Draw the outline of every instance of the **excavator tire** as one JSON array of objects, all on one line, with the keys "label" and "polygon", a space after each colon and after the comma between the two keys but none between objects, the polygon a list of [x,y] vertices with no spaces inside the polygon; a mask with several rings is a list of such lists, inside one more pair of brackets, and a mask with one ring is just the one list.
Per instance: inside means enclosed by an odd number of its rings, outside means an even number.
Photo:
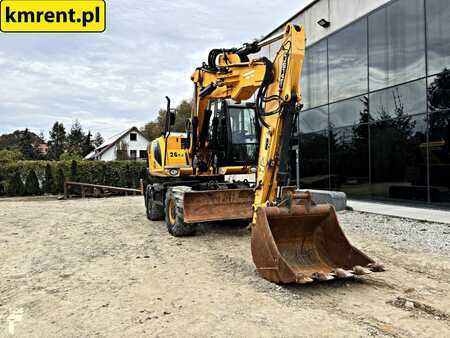
[{"label": "excavator tire", "polygon": [[191,236],[195,234],[197,228],[195,223],[188,224],[184,222],[184,196],[185,192],[191,191],[191,188],[186,186],[180,186],[169,189],[166,194],[165,205],[165,219],[168,231],[172,235],[176,237],[182,237]]},{"label": "excavator tire", "polygon": [[165,212],[164,214],[164,209],[161,205],[156,203],[153,199],[151,190],[151,186],[150,184],[147,188],[145,203],[146,207],[146,214],[148,219],[152,221],[159,221],[164,220]]}]

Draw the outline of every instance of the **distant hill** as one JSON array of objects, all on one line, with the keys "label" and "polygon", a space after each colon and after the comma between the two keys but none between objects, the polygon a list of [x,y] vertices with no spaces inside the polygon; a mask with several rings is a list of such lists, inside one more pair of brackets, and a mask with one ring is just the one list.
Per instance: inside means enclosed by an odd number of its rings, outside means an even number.
[{"label": "distant hill", "polygon": [[[0,135],[0,150],[7,149],[11,150],[14,149],[18,148],[19,142],[24,132],[24,130],[17,130],[13,132],[14,133]],[[34,133],[30,131],[29,132],[30,136],[31,134],[32,142],[33,144],[38,143],[42,143],[42,141],[40,137]]]}]

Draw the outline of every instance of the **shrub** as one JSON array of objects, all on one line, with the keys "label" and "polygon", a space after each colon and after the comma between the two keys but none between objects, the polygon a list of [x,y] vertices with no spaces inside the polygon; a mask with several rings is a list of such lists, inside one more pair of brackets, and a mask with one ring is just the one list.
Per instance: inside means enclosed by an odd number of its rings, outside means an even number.
[{"label": "shrub", "polygon": [[43,192],[46,193],[52,193],[54,189],[54,184],[55,184],[53,175],[52,170],[52,168],[50,164],[47,164],[46,168],[45,169],[45,177],[43,183]]},{"label": "shrub", "polygon": [[21,177],[20,172],[16,171],[14,174],[11,178],[7,183],[6,191],[7,195],[12,196],[23,196],[25,192],[25,188]]},{"label": "shrub", "polygon": [[64,193],[64,187],[65,177],[63,169],[61,167],[59,168],[58,168],[56,176],[56,182],[54,186],[54,191],[53,189],[54,194]]},{"label": "shrub", "polygon": [[[148,183],[149,179],[147,168],[147,163],[143,161],[113,161],[109,162],[97,161],[18,161],[14,162],[0,163],[0,183],[4,180],[6,193],[11,196],[22,196],[24,193],[24,189],[20,189],[20,184],[18,178],[28,176],[30,169],[34,171],[37,178],[38,182],[42,182],[42,190],[45,192],[52,192],[56,194],[63,193],[64,178],[65,179],[86,183],[134,188],[139,187],[139,179],[142,178]],[[54,180],[49,191],[51,177]]]},{"label": "shrub", "polygon": [[41,192],[38,179],[36,174],[34,170],[30,169],[28,174],[26,178],[25,185],[25,194],[28,195],[37,195],[41,194]]},{"label": "shrub", "polygon": [[77,181],[78,173],[78,167],[77,162],[76,160],[72,160],[71,165],[71,173],[70,177],[71,181]]},{"label": "shrub", "polygon": [[62,153],[59,158],[60,161],[70,161],[74,160],[76,161],[80,161],[82,160],[82,156],[79,153],[75,152],[64,152],[66,153]]}]

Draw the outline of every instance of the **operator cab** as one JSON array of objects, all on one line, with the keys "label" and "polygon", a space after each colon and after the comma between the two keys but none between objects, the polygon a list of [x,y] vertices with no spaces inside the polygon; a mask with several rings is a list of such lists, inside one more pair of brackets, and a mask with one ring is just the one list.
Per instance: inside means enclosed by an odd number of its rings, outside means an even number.
[{"label": "operator cab", "polygon": [[259,145],[259,126],[255,109],[253,103],[249,103],[237,104],[230,100],[220,100],[211,102],[209,107],[211,114],[209,133],[209,142],[208,146],[210,151],[217,154],[219,166],[245,166],[257,164]]}]

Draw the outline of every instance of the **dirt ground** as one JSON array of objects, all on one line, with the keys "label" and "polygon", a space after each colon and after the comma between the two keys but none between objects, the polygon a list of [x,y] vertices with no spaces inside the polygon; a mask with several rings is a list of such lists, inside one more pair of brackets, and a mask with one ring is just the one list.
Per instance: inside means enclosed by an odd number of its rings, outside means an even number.
[{"label": "dirt ground", "polygon": [[[369,336],[392,337],[450,337],[450,259],[447,251],[430,252],[422,248],[420,243],[394,243],[381,231],[374,233],[364,228],[364,224],[383,225],[379,217],[348,212],[338,214],[343,227],[353,243],[373,258],[386,264],[388,271],[350,280],[306,285],[279,286],[265,281],[256,274],[251,258],[249,233],[242,225],[206,225],[196,237],[179,239],[168,236],[163,222],[151,222],[146,219],[141,196],[118,198],[59,201],[39,199],[29,200],[12,199],[0,200],[0,336],[37,337],[115,337],[148,336],[177,337],[197,336],[218,337],[309,337],[365,337]],[[425,224],[428,226],[441,226],[450,233],[450,226]]]}]

